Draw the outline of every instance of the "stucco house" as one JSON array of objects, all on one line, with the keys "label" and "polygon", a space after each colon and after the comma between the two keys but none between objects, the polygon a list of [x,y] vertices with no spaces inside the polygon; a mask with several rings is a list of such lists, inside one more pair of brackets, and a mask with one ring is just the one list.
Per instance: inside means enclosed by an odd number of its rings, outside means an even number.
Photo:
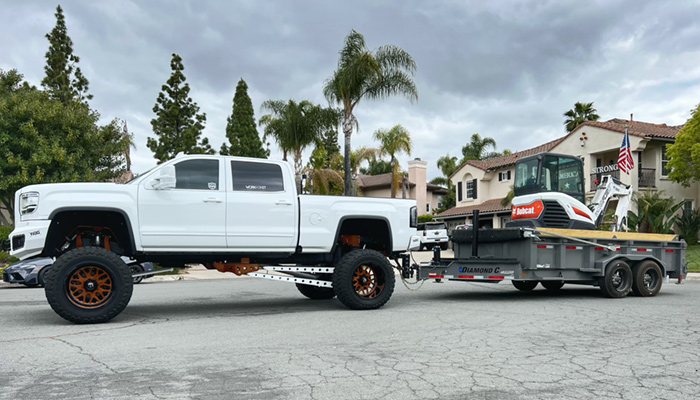
[{"label": "stucco house", "polygon": [[[686,188],[668,179],[666,147],[673,142],[681,126],[673,126],[636,121],[631,120],[617,119],[585,122],[568,134],[557,139],[526,150],[485,160],[468,161],[461,165],[450,178],[455,186],[456,194],[456,206],[437,215],[436,219],[445,221],[450,229],[459,224],[471,223],[471,214],[474,209],[480,209],[480,226],[501,227],[510,220],[510,206],[500,206],[501,199],[507,196],[513,184],[515,161],[522,157],[543,152],[551,152],[578,156],[584,161],[585,185],[588,201],[592,197],[597,183],[602,174],[614,175],[624,183],[632,185],[636,191],[651,190],[663,190],[664,194],[678,201],[685,200],[687,209],[696,207],[700,196],[700,187],[696,182]],[[616,163],[626,128],[628,132],[634,165],[629,174],[620,171]]]},{"label": "stucco house", "polygon": [[[406,192],[406,198],[415,199],[418,207],[418,215],[429,214],[436,208],[440,207],[442,196],[447,193],[447,189],[441,186],[428,183],[426,172],[428,163],[417,158],[408,162],[408,176],[406,180],[400,180],[401,184],[398,188],[396,198],[403,198],[403,190],[402,186],[405,182]],[[391,185],[392,177],[391,173],[377,175],[359,175],[357,181],[359,191],[362,196],[373,197],[391,197]]]}]

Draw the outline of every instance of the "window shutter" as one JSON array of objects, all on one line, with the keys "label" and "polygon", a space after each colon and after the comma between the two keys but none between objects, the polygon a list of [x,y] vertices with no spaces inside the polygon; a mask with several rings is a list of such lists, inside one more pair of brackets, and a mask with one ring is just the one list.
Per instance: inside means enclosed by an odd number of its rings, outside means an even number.
[{"label": "window shutter", "polygon": [[473,179],[472,183],[473,187],[473,199],[477,199],[477,179]]},{"label": "window shutter", "polygon": [[462,182],[460,181],[457,186],[457,201],[462,201]]}]

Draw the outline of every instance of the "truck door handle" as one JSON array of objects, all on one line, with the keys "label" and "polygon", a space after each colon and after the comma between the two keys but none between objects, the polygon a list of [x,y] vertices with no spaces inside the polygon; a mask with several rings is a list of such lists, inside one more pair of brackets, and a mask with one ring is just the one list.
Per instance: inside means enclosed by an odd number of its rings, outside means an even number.
[{"label": "truck door handle", "polygon": [[222,203],[223,201],[221,199],[217,198],[207,198],[203,200],[203,202],[208,203]]},{"label": "truck door handle", "polygon": [[283,205],[290,206],[293,204],[284,200],[280,200],[276,202],[275,205]]}]

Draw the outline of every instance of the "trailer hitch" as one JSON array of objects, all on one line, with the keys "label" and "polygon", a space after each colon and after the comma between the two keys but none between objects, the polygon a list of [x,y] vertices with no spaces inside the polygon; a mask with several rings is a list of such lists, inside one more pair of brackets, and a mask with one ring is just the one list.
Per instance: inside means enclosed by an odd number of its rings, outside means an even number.
[{"label": "trailer hitch", "polygon": [[398,269],[400,271],[402,278],[407,279],[413,278],[415,272],[419,268],[417,264],[411,264],[411,258],[410,253],[401,254],[401,263]]}]

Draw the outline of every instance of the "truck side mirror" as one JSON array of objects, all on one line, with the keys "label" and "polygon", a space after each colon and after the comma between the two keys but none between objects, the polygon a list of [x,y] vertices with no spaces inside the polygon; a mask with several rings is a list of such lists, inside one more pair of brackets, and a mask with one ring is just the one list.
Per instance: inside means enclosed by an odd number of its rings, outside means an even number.
[{"label": "truck side mirror", "polygon": [[161,167],[158,177],[152,179],[149,183],[152,188],[157,190],[170,189],[175,188],[176,184],[176,178],[175,167],[172,165]]}]

